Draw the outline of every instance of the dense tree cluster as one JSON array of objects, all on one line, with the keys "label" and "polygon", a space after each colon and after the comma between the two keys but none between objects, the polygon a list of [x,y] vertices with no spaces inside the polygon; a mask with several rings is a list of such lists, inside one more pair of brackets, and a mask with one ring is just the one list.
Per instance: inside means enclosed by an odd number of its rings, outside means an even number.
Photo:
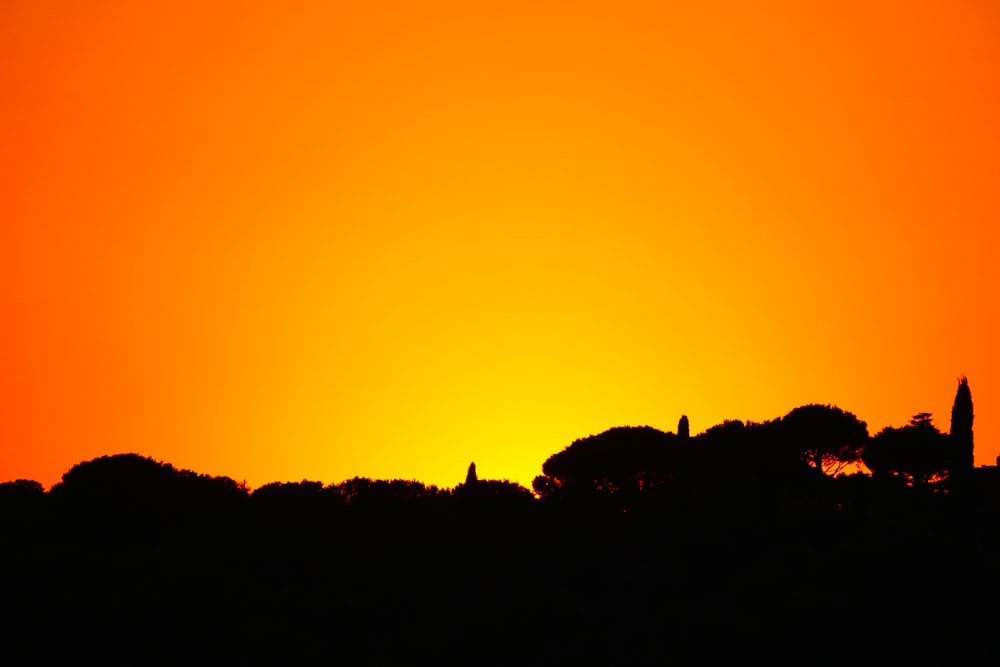
[{"label": "dense tree cluster", "polygon": [[935,427],[930,413],[917,413],[908,424],[900,428],[887,427],[874,436],[864,451],[863,461],[876,477],[896,476],[912,486],[939,485],[947,479],[950,470],[958,458],[958,454],[947,436]]},{"label": "dense tree cluster", "polygon": [[[27,650],[28,662],[127,664],[154,652],[172,663],[289,663],[350,654],[364,662],[438,661],[553,662],[582,659],[732,662],[750,652],[785,655],[793,664],[840,664],[860,661],[846,642],[817,649],[811,630],[852,618],[875,639],[913,633],[932,638],[910,651],[889,640],[872,661],[961,662],[941,638],[974,635],[985,606],[963,616],[947,587],[920,588],[928,572],[947,572],[957,591],[974,587],[966,572],[983,571],[1000,552],[1000,537],[978,529],[1000,519],[1000,478],[995,469],[971,469],[972,406],[968,383],[961,378],[948,435],[925,413],[869,437],[866,423],[835,405],[808,404],[766,422],[725,421],[692,436],[685,416],[674,433],[644,427],[617,427],[575,441],[543,462],[530,490],[514,482],[481,478],[473,462],[455,488],[440,488],[413,480],[353,478],[327,486],[318,481],[274,482],[253,490],[227,477],[205,476],[135,454],[107,456],[77,464],[49,491],[30,479],[0,483],[1,583],[6,596],[0,634],[6,648]],[[759,613],[763,599],[783,604],[768,617]],[[717,642],[719,627],[730,628],[731,643]],[[855,581],[857,588],[830,586],[831,581]]]},{"label": "dense tree cluster", "polygon": [[[22,480],[0,484],[0,511],[11,521],[46,515],[56,516],[66,530],[83,535],[117,529],[121,525],[141,525],[149,535],[173,535],[199,525],[245,525],[248,520],[273,525],[364,530],[394,522],[401,531],[433,515],[436,524],[473,525],[476,512],[495,522],[505,512],[522,520],[538,498],[545,507],[563,505],[589,512],[683,512],[691,515],[771,517],[798,512],[869,504],[874,494],[910,489],[947,495],[959,485],[971,488],[972,400],[966,377],[959,380],[949,435],[936,428],[929,413],[919,413],[903,427],[886,427],[870,438],[865,421],[834,405],[808,404],[763,423],[727,420],[691,437],[687,415],[680,417],[676,434],[649,427],[617,427],[577,440],[542,463],[542,473],[532,481],[533,492],[507,480],[479,480],[475,463],[470,463],[464,483],[448,490],[410,480],[376,480],[358,477],[328,486],[316,481],[274,482],[252,491],[229,478],[202,475],[134,454],[109,455],[73,466],[47,494],[38,482]],[[842,480],[848,469],[856,470],[851,483]]]}]

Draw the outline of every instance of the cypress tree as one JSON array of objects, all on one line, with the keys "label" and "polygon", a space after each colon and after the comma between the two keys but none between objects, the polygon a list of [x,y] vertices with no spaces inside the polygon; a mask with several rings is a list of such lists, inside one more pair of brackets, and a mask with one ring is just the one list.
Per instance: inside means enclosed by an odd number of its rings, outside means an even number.
[{"label": "cypress tree", "polygon": [[686,415],[682,415],[679,421],[677,429],[677,433],[680,438],[688,438],[690,434],[688,417]]},{"label": "cypress tree", "polygon": [[973,440],[973,404],[971,394],[966,376],[961,376],[952,408],[949,441],[953,459],[951,475],[954,487],[967,485],[974,467]]}]

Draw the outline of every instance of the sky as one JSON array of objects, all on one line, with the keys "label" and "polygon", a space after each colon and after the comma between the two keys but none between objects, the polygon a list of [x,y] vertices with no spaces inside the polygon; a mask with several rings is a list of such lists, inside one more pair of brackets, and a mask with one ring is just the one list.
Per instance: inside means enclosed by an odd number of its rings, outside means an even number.
[{"label": "sky", "polygon": [[0,479],[33,478],[50,487],[71,465],[105,454],[135,452],[200,472],[260,484],[307,479],[333,483],[358,475],[455,486],[474,460],[480,476],[530,484],[546,458],[579,438],[622,424],[673,430],[684,413],[694,434],[726,419],[763,421],[807,403],[833,403],[865,420],[871,433],[927,410],[946,431],[959,376],[968,376],[975,407],[976,462],[991,465],[999,452],[1000,122],[1000,6],[987,0],[799,2],[591,2],[259,2],[3,0],[0,20]]}]

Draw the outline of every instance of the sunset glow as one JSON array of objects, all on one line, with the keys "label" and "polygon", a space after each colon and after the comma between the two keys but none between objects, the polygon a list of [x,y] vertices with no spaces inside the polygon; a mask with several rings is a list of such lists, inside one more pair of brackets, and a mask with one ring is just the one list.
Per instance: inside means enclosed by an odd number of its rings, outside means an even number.
[{"label": "sunset glow", "polygon": [[7,0],[0,13],[0,479],[31,478],[50,486],[74,463],[105,454],[134,451],[184,468],[261,483],[308,478],[332,483],[357,475],[456,485],[474,460],[481,476],[529,483],[547,457],[577,438],[623,424],[671,429],[687,413],[693,434],[727,418],[765,420],[807,403],[833,403],[867,421],[871,433],[927,410],[946,431],[958,376],[968,375],[975,407],[976,462],[992,464],[1000,450],[1000,303],[1000,7],[990,2],[655,2],[65,2]]}]

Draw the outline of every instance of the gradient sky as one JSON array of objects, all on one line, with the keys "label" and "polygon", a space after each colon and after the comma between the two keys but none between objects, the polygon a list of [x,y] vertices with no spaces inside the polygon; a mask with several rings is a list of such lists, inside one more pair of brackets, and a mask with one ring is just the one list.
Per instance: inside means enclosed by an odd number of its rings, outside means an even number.
[{"label": "gradient sky", "polygon": [[474,459],[481,476],[529,483],[547,457],[580,437],[618,425],[650,425],[670,431],[685,412],[695,433],[727,418],[767,420],[809,402],[834,403],[867,421],[871,432],[929,410],[946,431],[958,376],[967,374],[975,401],[976,462],[992,463],[1000,448],[1000,310],[1000,7],[990,0],[925,2],[511,2],[70,2],[3,0],[0,20],[0,479],[31,478],[50,486],[75,462],[131,450],[183,467],[260,484],[277,480],[402,477],[453,487]]}]

